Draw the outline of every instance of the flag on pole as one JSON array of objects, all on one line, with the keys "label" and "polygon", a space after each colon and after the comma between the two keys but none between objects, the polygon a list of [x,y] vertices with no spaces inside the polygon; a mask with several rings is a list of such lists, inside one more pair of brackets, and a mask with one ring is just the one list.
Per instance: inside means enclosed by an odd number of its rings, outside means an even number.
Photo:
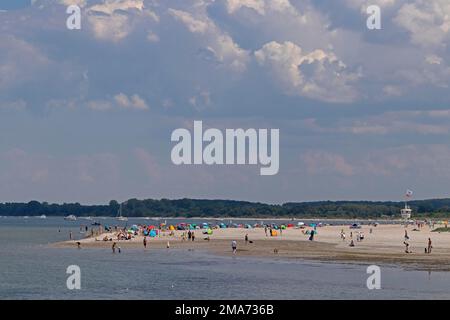
[{"label": "flag on pole", "polygon": [[413,193],[414,192],[408,189],[407,190],[405,195],[407,195],[405,196],[409,198],[412,197]]}]

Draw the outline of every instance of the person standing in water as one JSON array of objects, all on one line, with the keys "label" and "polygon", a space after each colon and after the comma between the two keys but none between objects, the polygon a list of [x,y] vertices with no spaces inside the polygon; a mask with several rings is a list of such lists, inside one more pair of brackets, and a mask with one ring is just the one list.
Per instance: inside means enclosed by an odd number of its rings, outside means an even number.
[{"label": "person standing in water", "polygon": [[112,246],[112,251],[114,254],[117,246],[117,245],[115,241]]},{"label": "person standing in water", "polygon": [[70,231],[69,235],[69,239],[72,240],[72,231]]},{"label": "person standing in water", "polygon": [[232,244],[232,253],[235,254],[236,254],[237,250],[237,242],[234,240],[233,239],[231,246]]},{"label": "person standing in water", "polygon": [[144,247],[146,250],[147,245],[147,241],[146,237],[144,237],[143,242]]}]

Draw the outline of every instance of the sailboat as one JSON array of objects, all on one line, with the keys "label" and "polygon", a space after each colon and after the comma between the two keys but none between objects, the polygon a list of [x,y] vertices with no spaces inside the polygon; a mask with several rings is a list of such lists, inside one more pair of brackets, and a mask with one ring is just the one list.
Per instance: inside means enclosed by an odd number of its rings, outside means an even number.
[{"label": "sailboat", "polygon": [[65,217],[64,220],[72,221],[76,221],[77,219],[75,215],[69,215]]},{"label": "sailboat", "polygon": [[122,215],[122,204],[120,204],[119,212],[117,218],[117,220],[122,221],[128,221],[128,218],[123,216]]}]

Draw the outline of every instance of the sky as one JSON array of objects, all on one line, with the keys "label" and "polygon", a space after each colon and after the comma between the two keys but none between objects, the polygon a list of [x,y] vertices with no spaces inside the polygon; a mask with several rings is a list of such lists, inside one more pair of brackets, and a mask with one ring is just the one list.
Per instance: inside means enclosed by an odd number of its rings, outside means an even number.
[{"label": "sky", "polygon": [[[448,197],[450,173],[450,2],[445,0],[107,0],[1,1],[0,8],[0,202],[27,201],[106,203],[113,198],[121,201],[131,198],[178,198],[229,199],[279,203],[292,201],[335,200],[402,200],[406,189],[413,189],[415,199]],[[192,128],[194,120],[201,120],[205,128],[280,129],[280,169],[276,176],[260,176],[258,165],[219,166],[197,165],[175,166],[171,160],[171,133],[178,128]],[[380,5],[382,30],[368,30],[366,7],[372,4]],[[81,31],[66,28],[67,8],[72,3],[81,7]]]}]

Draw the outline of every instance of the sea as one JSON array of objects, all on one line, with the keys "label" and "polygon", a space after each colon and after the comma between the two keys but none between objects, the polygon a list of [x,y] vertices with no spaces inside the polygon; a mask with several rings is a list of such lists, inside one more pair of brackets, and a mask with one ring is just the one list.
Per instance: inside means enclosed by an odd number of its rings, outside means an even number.
[{"label": "sea", "polygon": [[[0,217],[0,299],[153,299],[166,300],[205,299],[412,299],[450,299],[450,272],[419,271],[388,265],[380,265],[380,289],[367,289],[367,279],[372,274],[367,273],[368,264],[326,263],[294,259],[219,256],[199,250],[192,251],[177,249],[127,249],[113,255],[110,249],[58,248],[50,245],[55,242],[67,240],[71,231],[74,238],[81,238],[80,225],[91,225],[92,220],[79,219],[75,221],[67,221],[60,217],[50,217],[43,219],[36,217]],[[73,265],[80,267],[80,289],[69,289],[67,285],[68,267]],[[95,218],[104,225],[148,224],[157,222],[140,218],[131,218],[126,223],[112,218]],[[183,222],[204,222],[204,220],[184,220]],[[167,223],[177,223],[182,221],[167,219]],[[240,223],[238,219],[232,223]],[[252,223],[247,220],[242,223]]]}]

